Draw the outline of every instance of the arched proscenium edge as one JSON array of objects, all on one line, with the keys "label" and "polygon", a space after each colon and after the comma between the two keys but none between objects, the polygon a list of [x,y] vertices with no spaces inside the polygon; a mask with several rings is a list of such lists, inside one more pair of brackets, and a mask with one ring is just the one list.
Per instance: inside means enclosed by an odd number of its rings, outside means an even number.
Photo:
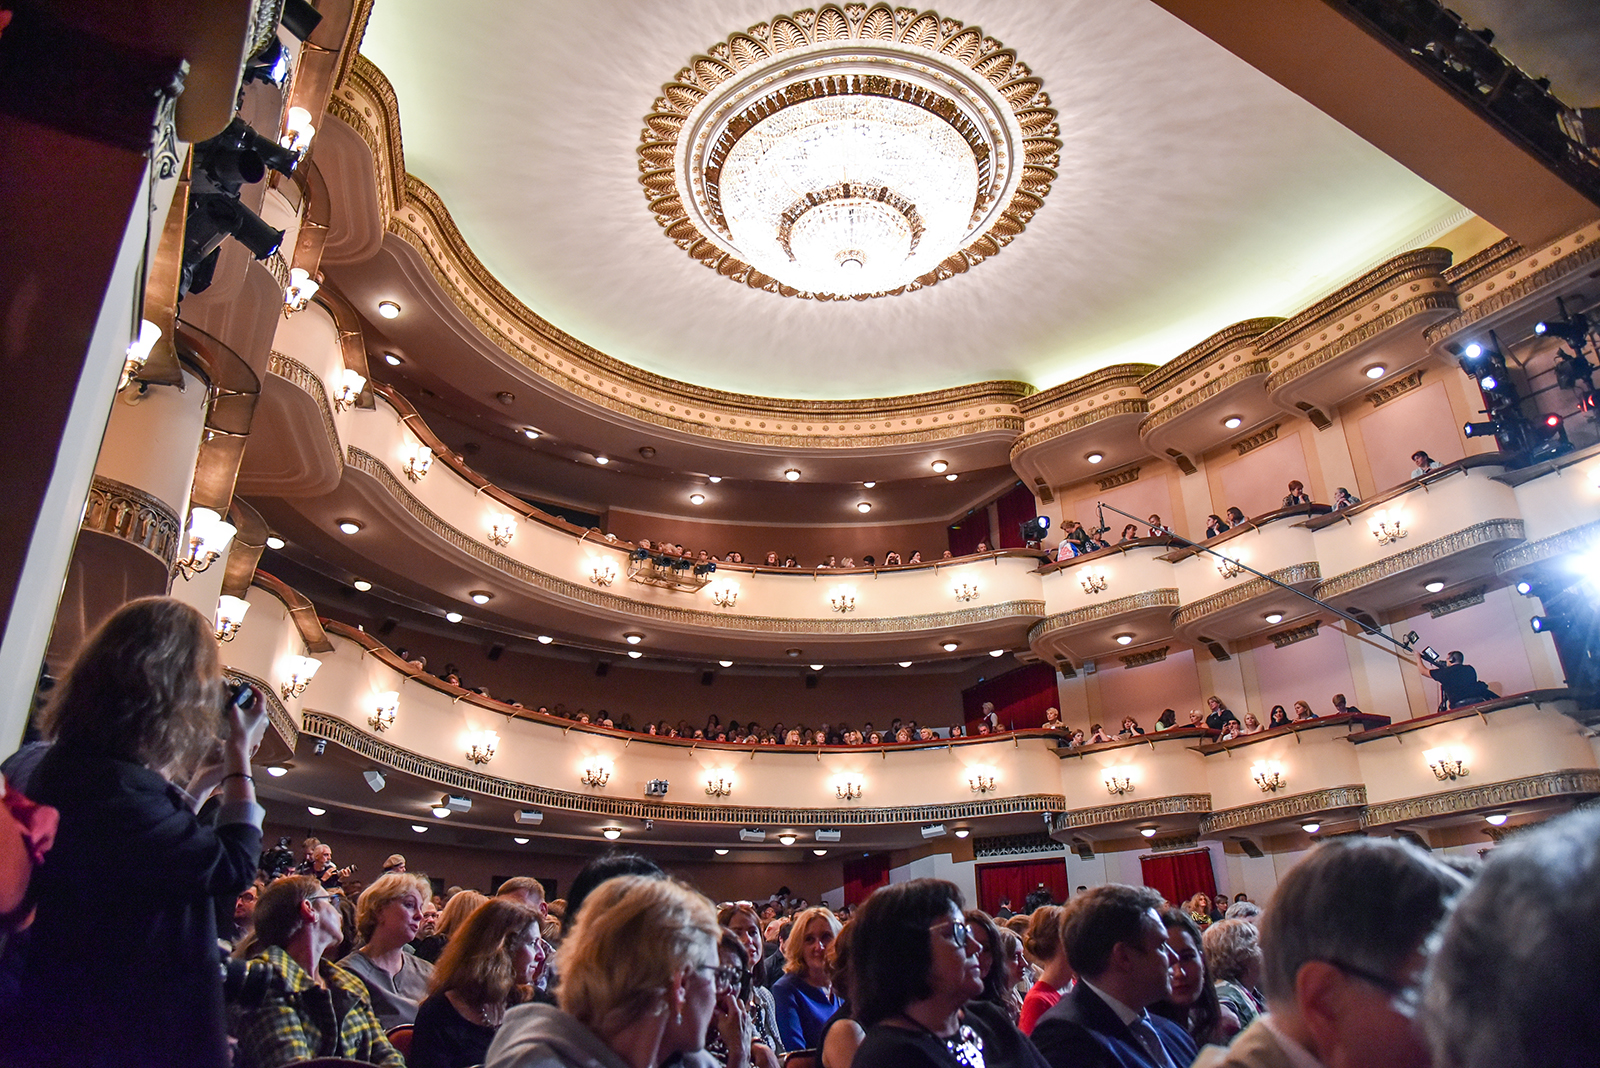
[{"label": "arched proscenium edge", "polygon": [[928,823],[999,815],[1058,812],[1066,806],[1063,795],[1037,794],[936,805],[884,807],[790,808],[673,803],[567,792],[494,777],[444,763],[382,741],[329,714],[308,710],[302,713],[301,730],[310,737],[325,739],[387,767],[455,788],[532,806],[618,817],[753,826],[778,824],[807,826],[868,825],[910,823]]}]

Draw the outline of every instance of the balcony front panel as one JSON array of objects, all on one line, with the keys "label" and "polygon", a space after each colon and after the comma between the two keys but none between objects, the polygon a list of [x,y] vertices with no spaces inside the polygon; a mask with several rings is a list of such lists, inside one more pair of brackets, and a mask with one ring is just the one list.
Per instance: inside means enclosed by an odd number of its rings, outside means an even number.
[{"label": "balcony front panel", "polygon": [[[1315,612],[1315,604],[1233,565],[1244,564],[1298,590],[1309,590],[1321,577],[1311,533],[1299,524],[1296,516],[1284,516],[1258,527],[1240,527],[1206,543],[1224,558],[1202,552],[1180,551],[1173,566],[1183,604],[1174,621],[1175,632],[1186,640],[1228,641],[1262,633]],[[1271,624],[1266,619],[1272,614],[1281,617]]]}]

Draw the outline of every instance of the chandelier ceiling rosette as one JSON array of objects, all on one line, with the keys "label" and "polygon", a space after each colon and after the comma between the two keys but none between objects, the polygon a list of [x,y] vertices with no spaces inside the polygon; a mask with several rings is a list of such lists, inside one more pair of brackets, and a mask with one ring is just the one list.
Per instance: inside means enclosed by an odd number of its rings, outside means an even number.
[{"label": "chandelier ceiling rosette", "polygon": [[824,299],[862,299],[916,290],[967,270],[1010,242],[1043,204],[1059,160],[1059,126],[1039,81],[1010,49],[957,21],[904,8],[831,5],[758,24],[697,55],[664,91],[646,120],[638,154],[646,200],[668,237],[695,259],[737,282],[780,295]]}]

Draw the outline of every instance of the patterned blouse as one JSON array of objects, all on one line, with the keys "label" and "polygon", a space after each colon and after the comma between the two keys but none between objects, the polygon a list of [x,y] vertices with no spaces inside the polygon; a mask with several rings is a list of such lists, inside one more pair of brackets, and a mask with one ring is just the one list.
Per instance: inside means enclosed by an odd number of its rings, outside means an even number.
[{"label": "patterned blouse", "polygon": [[237,1068],[271,1068],[324,1057],[343,1057],[389,1068],[406,1068],[403,1056],[390,1043],[372,1011],[363,981],[329,961],[321,960],[319,970],[326,987],[318,987],[307,972],[283,948],[270,945],[249,959],[254,963],[263,963],[274,971],[273,991],[255,1008],[233,1010],[231,1033],[238,1039]]}]

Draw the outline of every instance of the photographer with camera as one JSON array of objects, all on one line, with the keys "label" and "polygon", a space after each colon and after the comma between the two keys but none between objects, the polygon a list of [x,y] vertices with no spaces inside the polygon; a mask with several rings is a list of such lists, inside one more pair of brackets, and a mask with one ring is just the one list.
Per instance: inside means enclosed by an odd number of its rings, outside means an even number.
[{"label": "photographer with camera", "polygon": [[1464,663],[1464,655],[1459,651],[1450,651],[1442,662],[1431,648],[1425,648],[1416,655],[1420,673],[1438,682],[1441,692],[1438,710],[1442,711],[1494,699],[1498,696],[1484,683],[1478,679],[1475,669]]},{"label": "photographer with camera", "polygon": [[[37,919],[20,945],[21,995],[0,1020],[0,1063],[11,1065],[228,1066],[216,917],[219,900],[228,904],[252,882],[261,845],[262,809],[256,802],[249,760],[266,726],[264,704],[250,687],[226,687],[211,622],[193,608],[172,598],[147,598],[124,605],[88,641],[41,723],[52,744],[29,784],[34,800],[60,809],[60,824],[54,847],[36,874]],[[220,784],[222,796],[216,827],[202,824],[194,810]]]}]

